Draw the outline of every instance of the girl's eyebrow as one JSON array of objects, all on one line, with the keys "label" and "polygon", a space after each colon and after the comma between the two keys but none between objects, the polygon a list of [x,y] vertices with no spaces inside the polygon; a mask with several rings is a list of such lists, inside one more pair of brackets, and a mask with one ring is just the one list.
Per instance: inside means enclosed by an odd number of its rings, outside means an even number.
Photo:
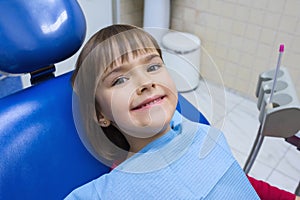
[{"label": "girl's eyebrow", "polygon": [[[120,72],[120,71],[124,70],[124,65],[121,65],[117,67],[107,73],[102,79],[103,82],[108,76],[109,76],[114,73]],[[143,58],[144,63],[145,62],[148,62],[157,57],[161,58],[160,57],[158,54],[151,54],[146,56]]]},{"label": "girl's eyebrow", "polygon": [[145,56],[144,60],[145,62],[150,61],[154,58],[157,57],[161,58],[160,57],[158,54],[151,54],[146,56]]}]

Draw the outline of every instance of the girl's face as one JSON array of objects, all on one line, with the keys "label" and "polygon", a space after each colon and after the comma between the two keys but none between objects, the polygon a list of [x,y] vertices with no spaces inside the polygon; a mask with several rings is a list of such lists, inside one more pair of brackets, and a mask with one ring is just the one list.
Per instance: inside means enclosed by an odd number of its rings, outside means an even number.
[{"label": "girl's face", "polygon": [[177,91],[174,83],[169,75],[165,66],[164,65],[162,60],[157,52],[153,52],[149,53],[139,54],[135,56],[129,52],[128,56],[129,58],[127,62],[121,62],[121,60],[117,60],[115,66],[108,70],[102,75],[96,90],[96,100],[100,107],[100,115],[109,120],[123,133],[136,138],[150,138],[160,133],[162,134],[170,130],[169,124],[177,105]]}]

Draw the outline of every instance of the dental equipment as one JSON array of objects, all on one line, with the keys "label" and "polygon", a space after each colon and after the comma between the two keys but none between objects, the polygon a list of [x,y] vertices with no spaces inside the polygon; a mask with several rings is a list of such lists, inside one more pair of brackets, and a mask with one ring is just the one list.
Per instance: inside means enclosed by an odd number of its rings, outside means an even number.
[{"label": "dental equipment", "polygon": [[269,103],[272,103],[274,93],[277,81],[278,74],[281,63],[281,58],[284,51],[284,44],[281,44],[279,48],[279,54],[277,64],[276,69],[274,74],[273,83],[270,96],[269,99]]}]

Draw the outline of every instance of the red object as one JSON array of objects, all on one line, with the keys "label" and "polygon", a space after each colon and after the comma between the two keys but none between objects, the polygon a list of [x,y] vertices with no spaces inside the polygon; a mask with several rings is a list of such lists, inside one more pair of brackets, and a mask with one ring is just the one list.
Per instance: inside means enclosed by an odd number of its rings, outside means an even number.
[{"label": "red object", "polygon": [[260,199],[265,200],[273,200],[271,199],[278,200],[295,200],[296,196],[296,195],[287,191],[279,189],[279,188],[272,186],[264,181],[258,180],[247,175],[248,179],[255,190],[260,198]]}]

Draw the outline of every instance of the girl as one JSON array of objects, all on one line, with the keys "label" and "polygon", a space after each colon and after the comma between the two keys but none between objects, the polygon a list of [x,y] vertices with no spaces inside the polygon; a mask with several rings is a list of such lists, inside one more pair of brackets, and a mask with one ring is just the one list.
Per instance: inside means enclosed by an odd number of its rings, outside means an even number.
[{"label": "girl", "polygon": [[[80,136],[88,150],[103,163],[116,166],[112,171],[80,187],[67,196],[66,199],[220,199],[260,199],[235,159],[233,157],[221,132],[209,126],[192,122],[186,119],[176,111],[177,100],[177,93],[175,85],[171,79],[163,62],[160,47],[151,35],[139,28],[128,25],[112,25],[99,31],[87,42],[78,58],[72,79],[75,96],[82,118],[83,125],[79,127]],[[207,151],[205,155],[200,154]]]}]

